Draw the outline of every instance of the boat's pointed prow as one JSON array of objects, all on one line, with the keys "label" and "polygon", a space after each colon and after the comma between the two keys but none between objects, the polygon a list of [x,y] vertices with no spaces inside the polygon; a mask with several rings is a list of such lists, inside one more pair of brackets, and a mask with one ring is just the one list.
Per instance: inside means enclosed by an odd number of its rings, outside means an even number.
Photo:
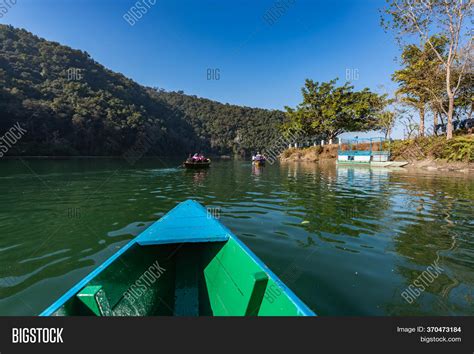
[{"label": "boat's pointed prow", "polygon": [[187,200],[180,203],[163,217],[151,226],[138,237],[136,241],[140,245],[149,245],[175,243],[204,242],[215,242],[228,240],[229,236],[229,230],[218,221],[200,204],[193,200]]},{"label": "boat's pointed prow", "polygon": [[181,203],[127,244],[70,289],[43,312],[41,316],[68,316],[75,315],[100,316],[313,316],[314,312],[305,305],[249,248],[196,201],[188,200]]}]

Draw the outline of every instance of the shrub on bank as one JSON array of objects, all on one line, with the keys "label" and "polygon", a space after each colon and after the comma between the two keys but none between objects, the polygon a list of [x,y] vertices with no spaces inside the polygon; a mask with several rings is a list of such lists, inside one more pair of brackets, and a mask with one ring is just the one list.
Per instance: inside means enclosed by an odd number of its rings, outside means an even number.
[{"label": "shrub on bank", "polygon": [[434,159],[440,159],[449,161],[470,162],[474,162],[474,135],[459,135],[448,141],[444,136],[423,137],[407,140],[401,140],[393,141],[390,145],[391,154],[394,159],[416,160],[420,160],[429,158]]},{"label": "shrub on bank", "polygon": [[452,140],[448,141],[447,148],[447,152],[446,150],[448,160],[457,161],[462,161],[469,162],[474,161],[474,136],[466,137],[459,137]]}]

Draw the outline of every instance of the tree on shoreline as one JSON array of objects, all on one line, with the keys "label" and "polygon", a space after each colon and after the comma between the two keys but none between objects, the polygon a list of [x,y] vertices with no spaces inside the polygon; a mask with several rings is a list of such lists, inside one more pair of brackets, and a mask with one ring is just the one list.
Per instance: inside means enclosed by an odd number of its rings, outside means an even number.
[{"label": "tree on shoreline", "polygon": [[[424,136],[425,132],[425,113],[431,104],[436,102],[432,93],[436,93],[435,97],[440,97],[440,92],[442,95],[442,88],[440,84],[442,78],[440,77],[441,71],[439,70],[440,64],[434,52],[428,44],[421,48],[413,44],[405,47],[401,56],[404,67],[393,74],[392,79],[400,86],[395,93],[401,102],[417,109],[419,113],[419,136]],[[439,52],[444,54],[447,40],[444,38],[432,38],[431,40],[434,44]]]},{"label": "tree on shoreline", "polygon": [[[440,106],[447,116],[447,140],[451,139],[453,135],[453,118],[455,110],[455,99],[459,95],[461,85],[469,59],[472,54],[472,32],[464,26],[464,20],[472,18],[474,3],[470,0],[388,0],[388,7],[384,10],[388,18],[382,17],[382,25],[386,28],[391,28],[397,32],[397,38],[399,42],[403,36],[416,36],[422,41],[422,45],[427,45],[432,49],[444,71],[445,83],[445,91],[448,101],[448,107]],[[447,54],[445,58],[433,42],[434,34],[447,39]]]},{"label": "tree on shoreline", "polygon": [[379,128],[384,134],[385,139],[389,138],[390,136],[396,121],[397,117],[397,116],[396,112],[392,111],[384,111],[380,113],[379,118]]},{"label": "tree on shoreline", "polygon": [[302,90],[303,101],[295,108],[285,107],[287,111],[287,119],[283,125],[283,130],[287,131],[291,129],[301,131],[308,136],[321,136],[327,139],[333,139],[344,132],[355,131],[365,131],[380,128],[380,115],[388,103],[386,96],[371,92],[368,88],[358,91],[354,91],[354,87],[347,83],[342,86],[336,86],[337,79],[320,83],[307,79]]}]

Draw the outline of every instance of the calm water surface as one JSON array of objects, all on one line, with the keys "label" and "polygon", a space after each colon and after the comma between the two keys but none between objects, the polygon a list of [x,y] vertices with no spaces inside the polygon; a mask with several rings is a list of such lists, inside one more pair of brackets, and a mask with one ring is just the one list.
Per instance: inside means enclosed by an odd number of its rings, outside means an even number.
[{"label": "calm water surface", "polygon": [[[192,198],[211,208],[220,208],[222,222],[232,230],[319,315],[474,315],[474,178],[462,174],[398,171],[310,164],[284,164],[255,169],[249,162],[235,161],[215,162],[209,171],[188,171],[178,168],[178,161],[143,160],[133,167],[121,160],[95,159],[91,160],[0,160],[0,315],[35,315],[132,238],[144,230],[179,202]],[[442,272],[411,305],[400,294],[434,261],[442,268]]]}]

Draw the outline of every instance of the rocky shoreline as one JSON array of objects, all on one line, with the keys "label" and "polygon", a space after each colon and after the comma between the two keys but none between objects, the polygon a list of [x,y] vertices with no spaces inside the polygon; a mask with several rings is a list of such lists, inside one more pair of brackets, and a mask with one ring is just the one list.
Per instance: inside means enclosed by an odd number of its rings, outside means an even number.
[{"label": "rocky shoreline", "polygon": [[431,171],[453,171],[469,173],[474,173],[474,163],[470,162],[453,162],[441,160],[434,160],[426,159],[424,160],[411,161],[405,168],[411,169],[409,168],[423,169]]}]

